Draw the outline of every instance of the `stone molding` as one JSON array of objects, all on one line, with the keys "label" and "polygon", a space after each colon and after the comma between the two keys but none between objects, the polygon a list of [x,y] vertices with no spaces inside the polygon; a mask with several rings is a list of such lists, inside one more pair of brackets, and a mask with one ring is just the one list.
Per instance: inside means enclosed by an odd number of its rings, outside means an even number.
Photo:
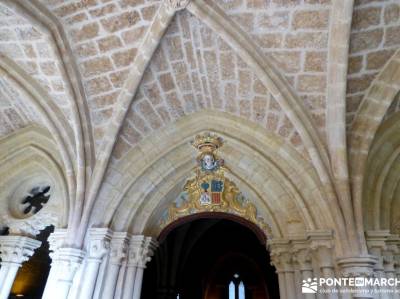
[{"label": "stone molding", "polygon": [[79,267],[82,263],[83,260],[85,256],[85,252],[82,250],[74,248],[64,247],[65,248],[60,248],[58,249],[56,257],[57,265],[61,269],[60,271],[66,279],[67,280],[71,280]]},{"label": "stone molding", "polygon": [[313,269],[312,261],[314,256],[315,257],[320,267],[328,267],[333,268],[333,257],[334,253],[333,246],[333,236],[331,231],[318,231],[316,232],[310,232],[305,236],[298,236],[291,239],[273,239],[268,241],[268,249],[271,254],[271,262],[276,268],[278,272],[284,272],[293,271],[293,269],[298,269],[302,271],[308,271]]},{"label": "stone molding", "polygon": [[135,235],[131,237],[129,245],[128,261],[128,265],[135,266],[141,268],[145,268],[147,263],[147,262],[151,261],[151,257],[152,257],[158,244],[153,238],[140,235]]},{"label": "stone molding", "polygon": [[124,260],[126,259],[128,252],[128,246],[129,240],[128,233],[124,232],[115,232],[112,237],[110,247],[110,258],[109,262],[114,265],[121,265]]},{"label": "stone molding", "polygon": [[0,255],[2,260],[1,264],[3,265],[7,263],[10,264],[18,264],[19,266],[24,262],[28,260],[34,254],[34,250],[41,246],[41,242],[39,241],[28,237],[22,236],[9,235],[7,236],[0,236],[0,250],[1,254]]},{"label": "stone molding", "polygon": [[110,243],[112,235],[112,231],[107,228],[91,228],[89,231],[89,237],[87,245],[87,256],[88,260],[95,260],[100,262],[103,257],[109,252],[110,248]]}]

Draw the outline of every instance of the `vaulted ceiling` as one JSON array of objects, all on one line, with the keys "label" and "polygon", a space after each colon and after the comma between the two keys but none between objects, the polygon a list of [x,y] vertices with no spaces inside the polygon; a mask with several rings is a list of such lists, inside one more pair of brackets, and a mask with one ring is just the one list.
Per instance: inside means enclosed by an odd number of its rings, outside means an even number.
[{"label": "vaulted ceiling", "polygon": [[[99,211],[108,204],[100,200],[109,196],[116,198],[115,210],[125,197],[124,190],[114,190],[116,177],[125,175],[118,167],[136,151],[142,151],[148,139],[157,146],[165,142],[160,136],[176,139],[176,149],[182,144],[179,138],[182,123],[192,126],[208,117],[214,126],[206,129],[230,133],[214,124],[213,115],[227,115],[243,122],[244,126],[260,129],[282,148],[279,159],[292,150],[310,168],[309,175],[313,182],[319,178],[320,192],[333,195],[344,222],[354,219],[355,223],[345,223],[359,233],[363,226],[363,185],[366,170],[373,171],[367,158],[375,135],[382,123],[396,117],[399,108],[400,70],[400,3],[394,0],[265,0],[48,0],[0,0],[0,141],[10,138],[24,128],[43,127],[58,146],[67,184],[69,203],[69,224],[83,230],[89,222],[98,223],[91,211]],[[184,138],[193,130],[189,128],[181,134]],[[193,123],[184,121],[193,115]],[[247,129],[237,128],[244,135]],[[167,154],[167,149],[160,149],[160,153]],[[374,144],[374,155],[379,155]]]}]

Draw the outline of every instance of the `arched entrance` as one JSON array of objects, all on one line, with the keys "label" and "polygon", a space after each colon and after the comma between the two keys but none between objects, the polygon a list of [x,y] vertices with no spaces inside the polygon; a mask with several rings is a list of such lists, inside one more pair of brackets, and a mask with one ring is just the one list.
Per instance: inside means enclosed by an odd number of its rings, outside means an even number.
[{"label": "arched entrance", "polygon": [[234,216],[226,217],[227,214],[217,213],[213,215],[204,213],[183,218],[166,227],[160,235],[158,248],[145,273],[141,299],[186,299],[256,299],[279,298],[279,292],[278,281],[274,267],[270,265],[269,254],[266,249],[265,240],[261,231],[248,221]]}]

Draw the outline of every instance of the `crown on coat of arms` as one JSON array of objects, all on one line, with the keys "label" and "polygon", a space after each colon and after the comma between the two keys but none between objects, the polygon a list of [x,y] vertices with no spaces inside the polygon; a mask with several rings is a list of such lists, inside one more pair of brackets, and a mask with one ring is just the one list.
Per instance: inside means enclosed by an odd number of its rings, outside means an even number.
[{"label": "crown on coat of arms", "polygon": [[210,132],[206,132],[204,133],[196,136],[194,140],[191,142],[192,146],[199,150],[200,152],[205,153],[211,153],[223,145],[223,139],[220,137]]}]

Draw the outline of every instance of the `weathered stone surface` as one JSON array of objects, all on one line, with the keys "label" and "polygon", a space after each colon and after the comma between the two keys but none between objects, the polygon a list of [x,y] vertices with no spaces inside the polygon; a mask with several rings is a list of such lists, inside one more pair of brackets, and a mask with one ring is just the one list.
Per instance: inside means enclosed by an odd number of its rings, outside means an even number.
[{"label": "weathered stone surface", "polygon": [[94,22],[94,23],[87,24],[83,26],[79,29],[73,30],[71,34],[72,34],[72,38],[75,42],[79,42],[87,40],[92,39],[97,36],[99,31],[99,27],[98,23]]},{"label": "weathered stone surface", "polygon": [[378,25],[380,23],[381,15],[381,7],[369,7],[365,8],[359,9],[354,10],[352,22],[352,26],[353,30],[365,29],[374,26]]},{"label": "weathered stone surface", "polygon": [[384,45],[387,46],[389,46],[400,45],[400,26],[392,26],[394,27],[389,27],[386,29],[385,36],[385,41]]},{"label": "weathered stone surface", "polygon": [[121,15],[114,16],[101,20],[101,23],[104,29],[109,32],[113,32],[121,30],[128,27],[131,27],[140,21],[140,16],[138,12],[134,11],[129,11],[131,12],[126,12],[121,14]]},{"label": "weathered stone surface", "polygon": [[360,77],[350,78],[348,81],[347,89],[349,94],[363,91],[368,88],[371,82],[374,78],[374,75],[367,74]]},{"label": "weathered stone surface", "polygon": [[131,49],[129,49],[118,52],[113,54],[112,57],[114,64],[118,67],[122,67],[127,66],[132,63],[136,55],[137,51],[136,47]]},{"label": "weathered stone surface", "polygon": [[325,10],[312,10],[308,11],[296,11],[293,16],[292,25],[293,29],[326,29],[328,25],[329,19],[329,11]]},{"label": "weathered stone surface", "polygon": [[370,70],[376,70],[381,68],[388,60],[394,53],[394,50],[383,50],[374,52],[368,54],[367,59],[367,69]]},{"label": "weathered stone surface", "polygon": [[95,58],[87,61],[83,63],[83,74],[86,76],[99,75],[107,71],[112,68],[111,60],[107,57],[98,57],[100,58]]},{"label": "weathered stone surface", "polygon": [[349,57],[348,68],[348,73],[351,74],[360,72],[363,66],[363,56],[352,56],[354,57]]},{"label": "weathered stone surface", "polygon": [[381,29],[373,29],[375,30],[371,30],[359,32],[351,34],[350,49],[351,53],[356,53],[364,50],[375,49],[379,46],[383,38],[383,30]]},{"label": "weathered stone surface", "polygon": [[300,75],[298,78],[298,87],[299,91],[304,92],[324,92],[326,87],[326,77],[322,75]]},{"label": "weathered stone surface", "polygon": [[117,36],[112,35],[101,39],[97,41],[99,48],[101,52],[107,52],[107,51],[119,48],[122,46],[122,43],[119,37]]},{"label": "weathered stone surface", "polygon": [[304,69],[305,71],[316,72],[322,72],[326,71],[327,67],[327,53],[325,52],[306,52],[305,62],[304,65]]},{"label": "weathered stone surface", "polygon": [[289,26],[289,13],[286,11],[276,11],[278,12],[270,13],[266,13],[259,15],[257,25],[257,27],[264,28],[268,30],[284,30],[288,28]]},{"label": "weathered stone surface", "polygon": [[279,69],[286,73],[295,73],[300,71],[301,65],[300,66],[301,58],[301,52],[295,51],[291,52],[287,51],[278,51],[276,52],[272,52],[271,55],[274,59]]},{"label": "weathered stone surface", "polygon": [[384,14],[384,20],[385,24],[391,24],[400,22],[400,4],[393,3],[385,7]]},{"label": "weathered stone surface", "polygon": [[299,32],[301,33],[292,34],[288,34],[286,35],[285,46],[289,48],[326,48],[327,46],[328,37],[326,33],[320,32]]}]

